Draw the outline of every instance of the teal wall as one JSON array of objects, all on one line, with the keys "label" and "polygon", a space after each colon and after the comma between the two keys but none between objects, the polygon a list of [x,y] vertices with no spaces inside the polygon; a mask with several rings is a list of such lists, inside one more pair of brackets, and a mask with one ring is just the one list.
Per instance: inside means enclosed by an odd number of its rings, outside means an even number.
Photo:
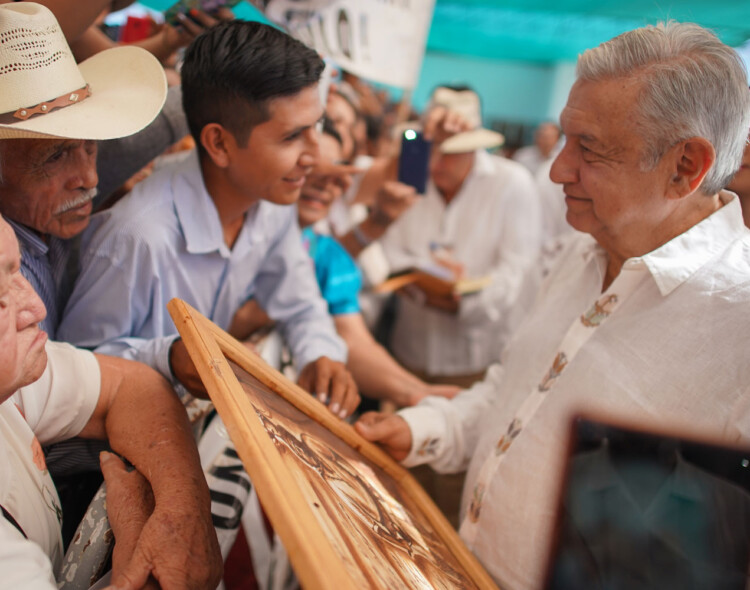
[{"label": "teal wall", "polygon": [[486,60],[434,53],[428,53],[425,57],[417,86],[412,95],[412,103],[419,111],[424,108],[434,87],[444,83],[467,84],[476,89],[482,99],[483,118],[487,124],[497,120],[534,126],[545,120],[556,120],[566,100],[574,75],[574,64],[566,62],[554,65],[544,65],[505,61]]}]

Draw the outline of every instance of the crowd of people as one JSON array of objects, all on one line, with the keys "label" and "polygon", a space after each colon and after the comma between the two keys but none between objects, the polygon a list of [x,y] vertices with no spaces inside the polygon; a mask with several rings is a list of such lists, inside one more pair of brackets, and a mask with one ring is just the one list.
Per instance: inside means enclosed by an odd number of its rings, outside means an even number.
[{"label": "crowd of people", "polygon": [[[290,375],[331,412],[414,471],[482,564],[503,588],[535,588],[542,585],[570,417],[582,409],[632,421],[665,421],[733,443],[750,441],[750,369],[745,361],[743,307],[750,302],[750,96],[746,71],[738,55],[701,26],[673,22],[632,30],[580,55],[573,87],[559,121],[539,125],[533,146],[508,159],[496,153],[504,137],[482,125],[480,97],[470,86],[441,85],[419,115],[353,74],[341,71],[325,95],[319,91],[326,64],[319,54],[273,26],[233,19],[231,13],[193,13],[136,46],[121,46],[104,37],[94,20],[118,3],[45,0],[0,4],[0,222],[0,560],[4,573],[0,588],[53,588],[76,573],[65,569],[65,552],[75,528],[103,480],[114,545],[110,575],[113,588],[216,588],[241,520],[221,517],[217,488],[197,449],[204,432],[219,423],[200,377],[165,307],[179,297]],[[419,128],[432,145],[425,194],[397,180],[399,129]],[[452,283],[482,278],[477,290],[438,292],[411,282],[386,297],[377,288],[389,275],[414,268],[435,268]],[[251,481],[244,472],[235,506],[248,507]],[[168,75],[179,48],[179,67]]]}]

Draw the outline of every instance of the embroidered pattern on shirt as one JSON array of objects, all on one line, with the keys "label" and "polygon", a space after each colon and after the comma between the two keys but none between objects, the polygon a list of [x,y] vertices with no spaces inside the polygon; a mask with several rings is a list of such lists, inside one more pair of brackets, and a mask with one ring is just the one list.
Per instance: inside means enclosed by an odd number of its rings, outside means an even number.
[{"label": "embroidered pattern on shirt", "polygon": [[522,424],[520,419],[514,418],[509,425],[506,433],[499,440],[495,448],[495,454],[499,455],[506,452],[514,439],[518,436],[522,429]]},{"label": "embroidered pattern on shirt", "polygon": [[611,314],[618,301],[618,296],[614,294],[604,296],[596,301],[591,308],[581,316],[581,321],[584,326],[589,327],[596,327]]},{"label": "embroidered pattern on shirt", "polygon": [[425,440],[420,446],[416,454],[419,456],[432,456],[436,454],[439,442],[440,441],[436,438]]},{"label": "embroidered pattern on shirt", "polygon": [[546,392],[553,386],[555,382],[565,369],[568,363],[568,358],[564,352],[559,352],[556,356],[550,368],[538,386],[538,392]]},{"label": "embroidered pattern on shirt", "polygon": [[478,483],[473,490],[471,502],[468,511],[467,516],[470,521],[476,523],[478,520],[480,515],[485,489],[484,484]]}]

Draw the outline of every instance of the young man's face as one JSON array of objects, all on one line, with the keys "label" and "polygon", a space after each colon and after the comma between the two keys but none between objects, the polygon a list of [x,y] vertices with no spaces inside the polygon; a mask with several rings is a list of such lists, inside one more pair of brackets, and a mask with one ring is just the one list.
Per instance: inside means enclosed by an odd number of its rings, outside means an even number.
[{"label": "young man's face", "polygon": [[273,99],[269,104],[270,119],[254,127],[245,146],[235,146],[230,153],[230,161],[226,171],[229,181],[239,193],[253,200],[263,200],[282,205],[292,204],[297,201],[306,178],[317,161],[319,136],[316,126],[323,114],[316,83],[295,95]]}]

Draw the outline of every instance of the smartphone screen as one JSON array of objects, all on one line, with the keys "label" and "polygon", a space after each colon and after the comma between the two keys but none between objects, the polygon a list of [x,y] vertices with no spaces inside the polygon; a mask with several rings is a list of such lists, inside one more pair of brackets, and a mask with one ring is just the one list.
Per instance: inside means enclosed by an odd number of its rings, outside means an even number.
[{"label": "smartphone screen", "polygon": [[399,160],[398,181],[413,186],[419,194],[424,194],[429,173],[429,162],[431,142],[425,140],[421,132],[413,129],[407,129],[402,133],[401,142],[401,150]]}]

